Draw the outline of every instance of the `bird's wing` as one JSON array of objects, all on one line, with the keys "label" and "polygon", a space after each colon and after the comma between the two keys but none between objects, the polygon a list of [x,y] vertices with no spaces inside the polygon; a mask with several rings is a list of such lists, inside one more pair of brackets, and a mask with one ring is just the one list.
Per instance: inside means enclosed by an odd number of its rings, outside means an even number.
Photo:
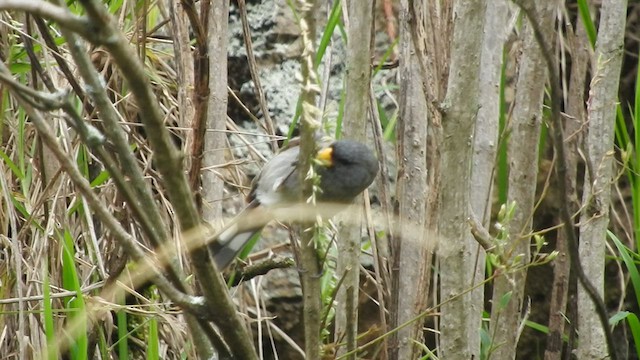
[{"label": "bird's wing", "polygon": [[254,183],[251,197],[259,202],[259,204],[266,206],[279,205],[289,201],[297,196],[299,185],[296,169],[299,151],[299,147],[296,147],[285,150],[276,156],[264,166],[259,176]]}]

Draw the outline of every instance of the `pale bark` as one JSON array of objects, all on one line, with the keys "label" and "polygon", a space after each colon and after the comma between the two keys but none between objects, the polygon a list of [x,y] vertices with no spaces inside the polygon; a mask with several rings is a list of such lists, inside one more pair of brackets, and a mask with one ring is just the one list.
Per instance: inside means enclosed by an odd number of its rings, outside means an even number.
[{"label": "pale bark", "polygon": [[[189,25],[181,2],[171,0],[167,0],[167,6],[170,10],[171,23],[170,23],[173,36],[173,42],[176,66],[177,83],[181,85],[177,89],[177,97],[179,109],[177,116],[178,125],[185,128],[189,127],[195,113],[191,96],[193,89],[194,67],[189,36]],[[185,136],[185,149],[189,149],[193,141],[193,134],[189,132]]]},{"label": "pale bark", "polygon": [[[420,74],[420,59],[414,48],[408,18],[409,1],[401,1],[400,20],[400,57],[405,60],[400,62],[400,85],[399,108],[400,113],[397,126],[398,148],[398,167],[396,195],[398,203],[398,217],[395,226],[394,258],[392,262],[393,276],[393,294],[391,321],[393,325],[397,326],[414,318],[425,308],[428,294],[429,272],[432,257],[424,231],[427,219],[427,209],[425,201],[428,195],[428,166],[425,151],[427,146],[428,112]],[[399,330],[392,342],[390,358],[397,359],[415,359],[419,349],[415,345],[414,341],[422,342],[422,321],[416,321],[414,325]],[[416,13],[420,7],[423,2],[416,2]]]},{"label": "pale bark", "polygon": [[[396,327],[406,320],[414,320],[411,331],[400,331],[391,343],[390,359],[415,358],[414,354],[419,350],[411,340],[421,341],[423,320],[414,318],[426,308],[429,294],[433,252],[437,244],[436,231],[438,218],[440,170],[440,156],[442,136],[440,104],[446,90],[449,65],[449,52],[452,27],[452,1],[437,2],[430,0],[401,2],[400,19],[402,34],[403,58],[408,59],[404,65],[401,61],[401,78],[400,115],[398,125],[398,160],[397,203],[398,219],[395,225],[391,267],[392,275],[392,312],[390,320]],[[422,93],[417,88],[421,85]]]},{"label": "pale bark", "polygon": [[[371,31],[373,12],[373,3],[368,1],[352,0],[347,3],[348,15],[348,24],[347,33],[348,37],[346,65],[347,69],[346,75],[345,128],[345,134],[348,138],[364,141],[367,119],[371,73]],[[353,205],[346,216],[346,226],[341,229],[340,239],[337,243],[338,253],[337,276],[344,279],[337,295],[336,322],[335,337],[346,342],[346,347],[341,348],[339,354],[356,350],[358,329],[357,324],[358,317],[359,279],[360,275],[361,219],[362,196],[358,196]],[[350,359],[356,359],[355,352],[346,358]]]},{"label": "pale bark", "polygon": [[[523,254],[521,263],[506,264],[508,266],[519,267],[529,262],[530,254],[530,237],[534,207],[538,165],[538,144],[542,119],[542,108],[547,75],[546,64],[529,23],[525,23],[523,33],[523,48],[520,60],[520,66],[516,86],[516,93],[507,152],[509,167],[508,203],[515,202],[516,207],[513,219],[508,223],[510,243],[506,249],[505,258],[512,260]],[[492,344],[491,357],[495,359],[514,359],[520,333],[526,274],[525,268],[504,274],[495,280],[491,316],[491,326]],[[553,0],[536,2],[537,18],[541,28],[545,31],[545,39],[551,39],[549,32],[553,31],[554,17],[557,1]],[[503,301],[506,297],[510,298],[508,302]]]},{"label": "pale bark", "polygon": [[482,299],[473,299],[468,290],[475,272],[474,257],[469,238],[469,230],[466,220],[469,216],[471,171],[474,128],[479,106],[479,79],[486,5],[485,1],[455,1],[453,9],[453,32],[450,67],[446,96],[443,106],[443,136],[441,164],[440,206],[438,227],[439,233],[439,249],[441,289],[440,294],[442,300],[440,327],[440,358],[451,359],[464,359],[479,358],[480,338],[477,324],[469,325],[469,318],[474,316],[473,312],[480,310],[478,303]]},{"label": "pale bark", "polygon": [[[209,85],[210,95],[208,99],[208,112],[206,129],[209,130],[204,134],[205,148],[203,154],[203,168],[212,169],[225,162],[224,153],[226,145],[226,126],[228,97],[227,84],[227,57],[229,0],[222,1],[213,1],[210,16],[208,38],[208,48],[210,57],[209,68]],[[202,179],[202,212],[205,220],[216,225],[221,225],[222,211],[222,202],[224,187],[224,180],[214,172],[210,171],[203,174]]]},{"label": "pale bark", "polygon": [[[488,1],[485,17],[485,26],[481,59],[480,76],[479,108],[475,126],[474,143],[471,174],[473,180],[470,184],[470,203],[473,211],[484,226],[488,229],[491,214],[492,202],[493,177],[498,143],[498,138],[500,110],[500,85],[501,69],[503,61],[503,50],[509,30],[510,9],[506,0]],[[469,234],[468,239],[473,261],[475,268],[475,274],[469,285],[478,287],[471,292],[472,308],[468,318],[468,328],[479,330],[481,326],[484,294],[484,286],[478,286],[484,279],[485,269],[485,251]]]},{"label": "pale bark", "polygon": [[[602,3],[600,22],[596,47],[594,76],[592,80],[587,112],[586,165],[585,180],[582,205],[584,210],[581,217],[579,254],[585,275],[593,284],[602,298],[604,294],[604,262],[606,238],[606,232],[609,222],[610,190],[613,173],[612,163],[613,159],[613,141],[615,118],[615,111],[623,52],[623,46],[627,0],[609,0]],[[594,304],[583,287],[578,287],[578,322],[580,340],[577,352],[579,359],[601,359],[607,356],[607,345],[602,325],[597,315]]]},{"label": "pale bark", "polygon": [[[305,184],[299,199],[304,202],[304,196],[312,193],[311,183],[305,180],[311,164],[312,154],[316,151],[315,144],[315,133],[319,127],[319,111],[316,106],[318,93],[316,85],[317,80],[313,65],[316,33],[315,12],[318,8],[316,1],[310,0],[299,3],[299,23],[303,45],[303,52],[301,60],[301,96],[302,100],[300,153],[297,167],[300,183]],[[317,231],[300,231],[300,238],[297,249],[298,265],[303,294],[305,354],[306,359],[320,359],[321,343],[320,339],[322,306],[321,295],[321,269],[314,237]],[[300,222],[302,229],[313,229],[317,225],[301,217]]]}]

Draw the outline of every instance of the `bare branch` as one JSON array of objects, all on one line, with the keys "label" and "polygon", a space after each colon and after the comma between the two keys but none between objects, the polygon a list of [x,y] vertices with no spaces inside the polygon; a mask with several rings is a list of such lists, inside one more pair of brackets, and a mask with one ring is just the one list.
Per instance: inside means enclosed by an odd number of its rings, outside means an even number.
[{"label": "bare branch", "polygon": [[471,233],[476,240],[483,249],[487,252],[495,252],[495,247],[493,238],[488,231],[482,224],[474,213],[473,209],[469,209],[469,214],[468,221],[470,228]]},{"label": "bare branch", "polygon": [[0,0],[0,10],[9,11],[22,11],[43,17],[56,22],[61,26],[66,28],[79,34],[83,37],[97,42],[99,38],[99,32],[87,17],[74,15],[68,9],[57,6],[45,1],[27,0]]}]

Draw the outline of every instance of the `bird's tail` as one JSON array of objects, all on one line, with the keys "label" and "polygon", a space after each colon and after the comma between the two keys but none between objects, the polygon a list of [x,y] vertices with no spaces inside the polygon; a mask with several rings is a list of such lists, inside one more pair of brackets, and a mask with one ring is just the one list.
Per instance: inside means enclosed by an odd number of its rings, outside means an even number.
[{"label": "bird's tail", "polygon": [[232,262],[253,236],[261,231],[261,228],[259,228],[235,233],[230,233],[224,239],[223,237],[226,231],[221,234],[216,241],[213,242],[209,247],[212,257],[217,269],[222,270],[228,266]]},{"label": "bird's tail", "polygon": [[264,220],[254,216],[259,208],[257,202],[252,202],[222,230],[210,244],[209,249],[214,262],[219,270],[222,270],[230,264],[255,234],[259,233],[265,225]]}]

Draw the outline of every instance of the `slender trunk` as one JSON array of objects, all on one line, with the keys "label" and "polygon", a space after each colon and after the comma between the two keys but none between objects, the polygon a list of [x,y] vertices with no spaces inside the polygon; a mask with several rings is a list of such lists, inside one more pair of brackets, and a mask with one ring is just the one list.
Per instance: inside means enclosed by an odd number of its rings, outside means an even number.
[{"label": "slender trunk", "polygon": [[485,1],[455,1],[453,8],[453,34],[451,46],[451,58],[446,97],[442,105],[443,113],[442,127],[443,135],[441,166],[441,185],[439,200],[440,209],[438,225],[439,237],[440,289],[441,307],[440,330],[440,358],[463,359],[479,358],[480,340],[479,323],[471,324],[469,319],[475,317],[482,307],[482,298],[475,299],[467,291],[475,274],[475,254],[472,250],[467,223],[469,212],[474,128],[479,106],[479,83],[486,5]]},{"label": "slender trunk", "polygon": [[[311,184],[306,179],[311,162],[311,157],[315,150],[315,133],[319,127],[316,103],[318,93],[315,89],[316,77],[313,66],[316,33],[315,24],[315,12],[317,5],[316,1],[310,0],[299,5],[300,16],[299,23],[304,48],[301,63],[302,90],[301,95],[302,100],[300,153],[298,167],[299,182],[304,185],[300,200],[304,203],[305,197],[312,193]],[[315,224],[303,218],[300,223],[304,231],[300,231],[299,252],[298,257],[299,261],[298,265],[303,294],[303,308],[305,351],[306,359],[320,359],[322,302],[321,298],[321,269],[314,237],[316,235]],[[307,231],[311,227],[314,231]]]},{"label": "slender trunk", "polygon": [[[470,184],[470,202],[473,212],[486,228],[488,228],[492,205],[493,176],[497,150],[500,113],[500,82],[503,59],[503,48],[508,36],[509,4],[506,0],[494,0],[487,3],[480,71],[480,82],[482,89],[479,93],[479,106],[474,133],[474,146],[471,171],[473,180]],[[469,296],[474,300],[468,321],[468,327],[479,331],[481,326],[484,294],[484,287],[478,285],[484,280],[485,268],[485,250],[469,235],[469,242],[474,268],[474,275],[469,286],[478,286]]]},{"label": "slender trunk", "polygon": [[[347,3],[348,15],[348,29],[346,86],[345,117],[345,132],[349,138],[364,141],[366,134],[366,130],[371,74],[370,62],[372,53],[371,42],[373,7],[373,2],[353,0]],[[343,278],[343,283],[337,294],[336,325],[335,334],[337,339],[343,339],[346,343],[346,347],[341,348],[339,354],[355,350],[357,346],[358,326],[357,328],[360,268],[361,228],[361,212],[362,197],[358,196],[347,216],[346,226],[341,230],[340,239],[337,243],[338,253],[337,274],[339,278]],[[354,351],[347,359],[355,359],[356,355]]]},{"label": "slender trunk", "polygon": [[[431,254],[424,231],[427,219],[427,207],[425,202],[416,200],[427,199],[429,190],[427,181],[428,167],[425,152],[427,145],[428,112],[420,74],[420,59],[415,50],[408,18],[409,1],[402,1],[400,15],[400,50],[401,58],[406,60],[400,62],[400,78],[399,117],[397,127],[398,149],[398,170],[396,186],[397,216],[394,233],[396,237],[394,244],[392,267],[393,295],[391,321],[394,327],[413,319],[425,308],[428,295],[431,259]],[[422,342],[422,321],[417,321],[412,325],[399,330],[392,341],[390,359],[415,359],[418,350],[413,341]]]},{"label": "slender trunk", "polygon": [[[609,0],[602,3],[600,23],[596,45],[594,70],[587,110],[586,167],[584,188],[582,205],[584,209],[580,221],[580,237],[579,254],[585,275],[592,282],[601,298],[604,294],[604,264],[606,233],[609,222],[610,190],[613,174],[613,140],[617,97],[622,59],[627,0]],[[603,328],[592,301],[583,287],[579,285],[578,290],[579,326],[578,358],[601,359],[607,356],[607,345]]]},{"label": "slender trunk", "polygon": [[[523,33],[523,47],[516,86],[516,94],[507,153],[509,166],[508,203],[516,202],[515,214],[509,223],[509,241],[504,258],[510,261],[520,258],[522,262],[505,264],[513,269],[495,280],[491,316],[491,326],[492,344],[491,357],[495,359],[514,359],[521,329],[523,300],[526,275],[526,268],[520,268],[529,262],[530,254],[530,237],[535,200],[538,164],[538,146],[539,142],[546,74],[546,65],[540,49],[536,41],[530,23],[525,23]],[[556,0],[536,1],[537,18],[543,29],[553,29]]]}]

